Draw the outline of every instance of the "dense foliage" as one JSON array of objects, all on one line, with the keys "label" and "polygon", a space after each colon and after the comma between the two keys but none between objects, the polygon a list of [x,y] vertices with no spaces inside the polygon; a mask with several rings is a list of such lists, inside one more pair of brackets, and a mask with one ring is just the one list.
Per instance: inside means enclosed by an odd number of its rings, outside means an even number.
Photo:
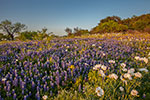
[{"label": "dense foliage", "polygon": [[147,100],[150,99],[150,65],[149,61],[150,57],[150,35],[148,34],[129,35],[123,34],[107,34],[105,35],[90,35],[90,39],[88,36],[77,38],[71,38],[58,39],[39,41],[25,41],[27,42],[16,41],[7,43],[7,42],[0,43],[0,100],[11,100],[15,99],[22,100],[38,100],[42,99],[69,100],[71,99],[76,100],[90,100],[107,99],[116,100],[120,99],[124,100],[128,99],[132,100],[139,99],[143,99]]},{"label": "dense foliage", "polygon": [[89,33],[89,31],[87,30],[76,27],[76,29],[75,27],[73,32],[72,29],[68,28],[65,29],[65,30],[68,34],[68,36],[75,36],[88,35]]},{"label": "dense foliage", "polygon": [[145,32],[149,32],[150,34],[150,14],[143,14],[145,15],[137,16],[133,16],[133,17],[121,20],[121,18],[117,16],[114,16],[110,17],[110,16],[106,18],[101,20],[99,24],[91,30],[92,35],[93,34],[98,33],[102,34],[103,33],[111,33],[120,32],[124,32],[129,30],[133,30]]}]

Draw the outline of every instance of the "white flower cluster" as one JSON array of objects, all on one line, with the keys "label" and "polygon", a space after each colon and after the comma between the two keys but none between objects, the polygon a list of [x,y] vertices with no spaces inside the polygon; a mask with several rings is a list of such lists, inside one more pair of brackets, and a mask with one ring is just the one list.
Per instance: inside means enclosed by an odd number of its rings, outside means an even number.
[{"label": "white flower cluster", "polygon": [[138,56],[135,56],[135,59],[140,61],[144,61],[147,65],[148,62],[148,59],[146,57],[142,57],[142,58]]},{"label": "white flower cluster", "polygon": [[100,70],[98,71],[101,76],[104,77],[106,76],[104,72],[107,68],[107,66],[100,64],[98,64],[94,66],[93,69],[94,70]]},{"label": "white flower cluster", "polygon": [[93,70],[97,70],[101,68],[102,70],[106,70],[107,68],[107,66],[100,64],[98,64],[94,66],[93,69]]},{"label": "white flower cluster", "polygon": [[[121,66],[121,70],[126,73],[122,74],[123,75],[120,75],[121,82],[122,80],[127,86],[127,82],[130,80],[132,80],[132,76],[134,76],[134,78],[141,78],[142,76],[143,75],[139,72],[136,72],[134,68],[127,69],[126,66],[128,66],[124,63],[121,63],[120,66]],[[102,77],[106,77],[105,73],[103,72],[106,72],[107,68],[108,69],[110,68],[106,66],[101,64],[98,64],[94,66],[93,69],[94,70],[98,70],[98,72]],[[104,95],[104,91],[101,87],[97,87],[96,90],[97,95],[100,96]],[[119,76],[117,74],[113,73],[112,73],[108,75],[109,78],[117,80]],[[144,56],[144,58],[141,58],[137,56],[134,58],[137,60],[145,61],[143,62],[148,63],[148,58],[147,60]],[[138,96],[138,91],[134,89],[130,92],[132,96]],[[147,72],[149,71],[145,68],[140,68],[136,70],[141,71]],[[122,93],[124,91],[124,87],[120,86],[119,88]],[[113,60],[109,60],[109,63],[113,64],[116,62]]]},{"label": "white flower cluster", "polygon": [[126,64],[125,63],[121,63],[121,67],[124,68],[126,67]]},{"label": "white flower cluster", "polygon": [[[133,75],[134,77],[135,78],[141,78],[142,76],[142,75],[139,71],[149,72],[148,71],[148,69],[144,68],[140,68],[135,70],[134,68],[127,69],[126,66],[128,66],[124,63],[121,63],[120,66],[121,66],[121,70],[126,73],[123,73],[125,74],[120,75],[120,80],[123,81],[127,86],[127,82],[130,80],[132,80]],[[98,72],[102,77],[106,77],[105,73],[103,72],[106,72],[107,68],[108,69],[110,68],[104,65],[98,64],[94,66],[93,69],[94,70],[98,70]],[[104,91],[101,87],[97,87],[96,90],[97,95],[100,96],[104,95]],[[109,78],[117,80],[119,76],[118,75],[114,73],[110,73],[108,76]],[[146,63],[148,63],[148,59],[144,57],[145,58],[140,58],[139,56],[135,56],[136,61],[137,60],[144,61]],[[131,95],[134,96],[138,96],[138,91],[134,89],[131,91]],[[108,62],[112,64],[116,63],[115,62],[115,60],[109,60]],[[124,91],[124,87],[120,86],[119,88],[122,93]],[[135,71],[138,70],[137,72]]]},{"label": "white flower cluster", "polygon": [[109,60],[108,62],[112,64],[116,63],[115,62],[114,60]]},{"label": "white flower cluster", "polygon": [[132,80],[132,76],[135,76],[137,78],[141,78],[142,76],[143,75],[139,72],[134,73],[135,71],[134,67],[133,69],[132,67],[131,69],[129,69],[127,73],[125,73],[123,77],[126,79]]}]

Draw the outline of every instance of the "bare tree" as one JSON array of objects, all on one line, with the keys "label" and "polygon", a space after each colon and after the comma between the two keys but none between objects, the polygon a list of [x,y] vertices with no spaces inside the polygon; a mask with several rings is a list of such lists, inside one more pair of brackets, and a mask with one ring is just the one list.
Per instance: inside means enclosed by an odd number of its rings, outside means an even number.
[{"label": "bare tree", "polygon": [[15,40],[14,39],[15,34],[21,31],[22,30],[26,29],[26,26],[25,25],[18,22],[13,24],[12,23],[11,21],[7,20],[3,21],[0,23],[0,30],[2,30],[2,31],[7,33],[7,34],[9,38],[10,36],[11,40]]}]

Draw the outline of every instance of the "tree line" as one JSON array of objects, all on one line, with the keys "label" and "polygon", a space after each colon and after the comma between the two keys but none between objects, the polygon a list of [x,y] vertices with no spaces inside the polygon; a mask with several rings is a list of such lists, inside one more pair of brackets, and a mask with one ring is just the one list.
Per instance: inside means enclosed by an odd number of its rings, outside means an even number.
[{"label": "tree line", "polygon": [[40,32],[39,30],[35,31],[26,31],[27,26],[24,24],[18,23],[20,22],[14,23],[12,23],[12,22],[8,20],[5,20],[1,22],[0,25],[0,31],[1,29],[0,37],[0,41],[5,40],[16,40],[14,39],[19,40],[24,40],[22,41],[27,40],[42,40],[46,38],[53,37],[58,37],[52,33],[54,32],[47,33],[47,28],[43,28]]},{"label": "tree line", "polygon": [[[66,28],[65,31],[69,34],[66,36],[77,36],[93,34],[97,34],[112,33],[124,32],[123,33],[130,31],[130,32],[133,31],[145,32],[150,33],[150,14],[144,14],[140,16],[134,16],[130,18],[122,19],[120,17],[116,16],[109,16],[101,20],[100,21],[97,26],[94,27],[89,31],[86,29],[79,28],[77,27],[72,30],[71,28]],[[50,37],[48,36],[58,37],[51,32],[51,33],[47,33],[47,28],[44,28],[40,31],[24,31],[22,30],[26,30],[27,26],[18,22],[16,23],[12,23],[11,21],[7,20],[3,21],[1,21],[0,26],[0,40],[12,40],[16,39],[23,40],[42,40],[45,38]]]},{"label": "tree line", "polygon": [[109,16],[101,20],[100,21],[97,26],[96,26],[89,31],[82,29],[77,28],[77,31],[75,27],[74,32],[72,32],[72,29],[68,28],[67,28],[64,30],[68,33],[68,37],[69,36],[73,35],[78,36],[86,34],[97,34],[112,33],[124,32],[123,33],[130,31],[131,33],[131,31],[134,32],[132,31],[146,32],[150,33],[150,14],[144,14],[140,16],[136,16],[134,15],[133,17],[125,19],[121,19],[120,17],[116,16]]}]

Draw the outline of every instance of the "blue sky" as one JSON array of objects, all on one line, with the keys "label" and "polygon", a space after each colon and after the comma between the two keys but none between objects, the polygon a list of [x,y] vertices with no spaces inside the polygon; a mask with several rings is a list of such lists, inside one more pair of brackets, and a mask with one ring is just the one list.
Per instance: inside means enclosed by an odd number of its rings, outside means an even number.
[{"label": "blue sky", "polygon": [[72,28],[77,27],[90,30],[90,29],[94,27],[98,24],[100,20],[108,16],[116,15],[122,18],[133,17],[131,16],[136,15],[138,16],[142,14],[150,13],[150,0],[0,0],[0,21],[7,19],[13,22],[20,22],[27,25],[28,26],[28,30],[40,30],[45,27],[48,28],[48,32],[53,32],[58,35],[63,35],[67,33],[63,30],[67,27]]}]

